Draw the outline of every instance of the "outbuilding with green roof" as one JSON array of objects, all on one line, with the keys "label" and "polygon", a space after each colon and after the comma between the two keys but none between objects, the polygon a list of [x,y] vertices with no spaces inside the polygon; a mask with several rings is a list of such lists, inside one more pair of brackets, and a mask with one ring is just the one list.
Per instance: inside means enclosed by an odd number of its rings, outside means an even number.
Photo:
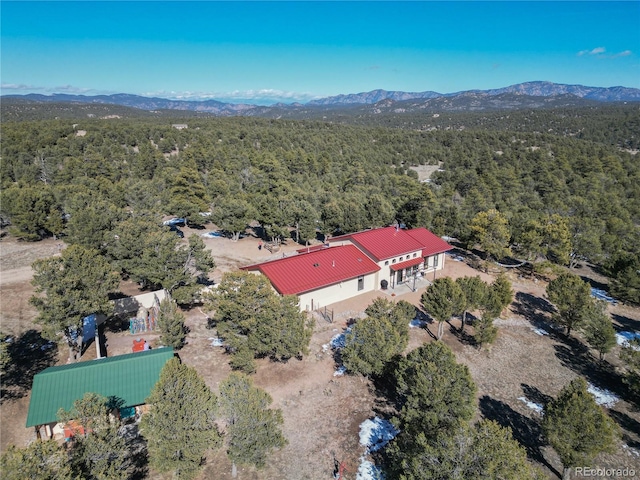
[{"label": "outbuilding with green roof", "polygon": [[144,404],[152,389],[159,379],[162,368],[174,355],[173,348],[165,347],[151,350],[72,364],[50,367],[35,375],[34,378],[26,424],[27,427],[36,427],[39,436],[40,427],[47,426],[47,436],[52,437],[51,425],[57,423],[57,413],[60,408],[70,411],[75,401],[80,399],[87,393],[94,393],[110,398],[116,398],[122,407],[135,407]]}]

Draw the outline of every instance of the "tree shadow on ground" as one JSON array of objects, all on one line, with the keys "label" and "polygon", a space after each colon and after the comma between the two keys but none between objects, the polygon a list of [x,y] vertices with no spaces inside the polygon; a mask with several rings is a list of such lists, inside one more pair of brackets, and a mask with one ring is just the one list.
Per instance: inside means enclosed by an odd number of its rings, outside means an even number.
[{"label": "tree shadow on ground", "polygon": [[[623,430],[622,439],[629,447],[636,449],[640,449],[640,442],[638,439],[640,436],[640,423],[626,414],[614,409],[610,409],[609,414]],[[635,438],[631,437],[627,432],[629,432],[635,436]]]},{"label": "tree shadow on ground", "polygon": [[553,313],[554,309],[553,305],[545,299],[525,292],[517,292],[511,307],[514,313],[523,317],[537,327],[549,326],[549,315]]},{"label": "tree shadow on ground", "polygon": [[412,321],[417,321],[421,325],[420,328],[423,328],[435,341],[438,337],[433,333],[429,327],[429,325],[435,325],[436,323],[429,315],[419,308],[417,306],[415,310],[415,315]]},{"label": "tree shadow on ground", "polygon": [[559,477],[561,477],[561,473],[548,463],[543,454],[541,448],[546,445],[542,429],[538,421],[525,416],[515,411],[507,404],[484,394],[479,401],[479,407],[482,414],[486,419],[495,421],[502,426],[510,428],[514,439],[518,441],[525,449],[529,458],[545,466],[551,471]]},{"label": "tree shadow on ground", "polygon": [[590,383],[599,388],[609,390],[617,396],[626,400],[631,403],[635,403],[633,396],[624,382],[620,373],[616,371],[615,367],[606,361],[601,362],[591,355],[588,347],[575,338],[571,337],[565,337],[563,345],[554,345],[557,357],[563,366],[583,377]]},{"label": "tree shadow on ground", "polygon": [[[450,331],[458,340],[461,344],[466,345],[473,347],[477,347],[479,346],[475,339],[473,335],[469,334],[466,328],[462,331],[449,323],[450,327]],[[461,328],[465,326],[466,327],[471,325],[479,319],[472,314],[467,312],[466,316],[466,320],[464,315],[460,318],[461,324]],[[462,324],[464,321],[464,325]]]},{"label": "tree shadow on ground", "polygon": [[611,317],[614,322],[614,327],[618,332],[623,331],[636,331],[640,329],[640,321],[632,319],[628,317],[617,314],[611,314]]},{"label": "tree shadow on ground", "polygon": [[57,344],[44,339],[38,331],[32,329],[27,331],[10,343],[8,348],[9,362],[2,376],[2,384],[0,390],[0,405],[8,400],[12,400],[24,397],[32,389],[33,376],[50,366],[55,365],[58,351]]},{"label": "tree shadow on ground", "polygon": [[520,383],[525,397],[531,401],[537,404],[541,405],[546,408],[546,405],[554,398],[541,392],[537,387],[533,386],[524,383]]}]

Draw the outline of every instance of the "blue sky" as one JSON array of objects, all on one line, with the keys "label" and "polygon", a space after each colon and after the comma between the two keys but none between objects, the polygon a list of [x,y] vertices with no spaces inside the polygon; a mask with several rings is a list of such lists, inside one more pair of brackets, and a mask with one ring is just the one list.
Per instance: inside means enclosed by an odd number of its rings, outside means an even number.
[{"label": "blue sky", "polygon": [[640,2],[556,2],[481,1],[417,2],[265,2],[162,2],[2,1],[0,5],[1,29],[1,94],[50,93],[108,94],[121,92],[169,98],[195,99],[212,98],[225,101],[259,103],[290,102],[377,89],[450,93],[464,90],[498,88],[522,82],[538,80],[603,87],[620,86],[640,88]]}]

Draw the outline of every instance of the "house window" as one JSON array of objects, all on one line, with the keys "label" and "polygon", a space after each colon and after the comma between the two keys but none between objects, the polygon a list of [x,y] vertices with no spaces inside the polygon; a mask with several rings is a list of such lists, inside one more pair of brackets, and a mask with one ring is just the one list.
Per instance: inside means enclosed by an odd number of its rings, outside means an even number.
[{"label": "house window", "polygon": [[396,259],[393,259],[392,262],[394,265],[396,263]]},{"label": "house window", "polygon": [[439,262],[439,255],[436,255],[432,258],[434,258],[433,266],[434,268],[438,266]]},{"label": "house window", "polygon": [[358,291],[360,291],[364,289],[364,276],[359,276],[358,279]]},{"label": "house window", "polygon": [[417,253],[414,253],[413,256],[413,258],[416,258],[417,257]]},{"label": "house window", "polygon": [[383,265],[388,266],[389,265],[389,261],[385,261],[385,264]]},{"label": "house window", "polygon": [[400,261],[402,261],[404,257],[400,257],[399,260]]}]

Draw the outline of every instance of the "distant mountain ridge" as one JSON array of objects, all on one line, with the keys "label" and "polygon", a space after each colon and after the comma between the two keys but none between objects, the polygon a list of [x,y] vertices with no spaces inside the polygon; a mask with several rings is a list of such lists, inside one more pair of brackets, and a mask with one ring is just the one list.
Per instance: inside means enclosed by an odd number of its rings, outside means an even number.
[{"label": "distant mountain ridge", "polygon": [[525,108],[539,108],[556,105],[584,105],[591,102],[640,102],[640,89],[618,86],[606,88],[559,84],[542,81],[534,81],[488,90],[473,90],[444,94],[432,91],[418,92],[387,91],[381,89],[354,94],[344,94],[311,101],[305,104],[278,104],[267,106],[227,103],[215,100],[176,100],[127,94],[101,95],[93,96],[62,94],[44,95],[38,94],[16,95],[2,95],[3,102],[9,101],[44,103],[70,103],[119,105],[148,111],[171,110],[198,112],[219,116],[256,116],[277,117],[282,115],[350,108],[373,109],[372,114],[387,111],[402,112],[406,111],[427,110],[459,111],[464,110],[487,110]]}]

